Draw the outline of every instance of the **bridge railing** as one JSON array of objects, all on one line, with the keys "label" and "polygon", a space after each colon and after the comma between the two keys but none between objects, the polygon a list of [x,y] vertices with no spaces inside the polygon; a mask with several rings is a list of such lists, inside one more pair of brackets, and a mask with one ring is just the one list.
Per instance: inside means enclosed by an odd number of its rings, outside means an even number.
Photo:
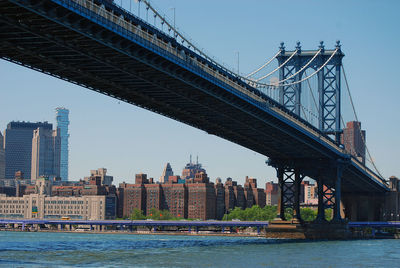
[{"label": "bridge railing", "polygon": [[[187,54],[176,46],[175,47],[161,39],[155,34],[151,34],[141,28],[140,25],[136,25],[122,16],[118,16],[101,6],[89,0],[59,0],[64,4],[85,14],[102,23],[107,25],[116,31],[131,37],[135,40],[143,42],[160,54],[183,65],[188,69],[198,72],[200,70],[205,73],[208,78],[217,84],[224,86],[228,86],[241,96],[262,109],[269,109],[294,124],[299,128],[314,136],[314,138],[323,142],[338,152],[343,154],[347,154],[344,148],[339,147],[334,141],[327,137],[322,133],[309,126],[305,123],[292,116],[292,114],[283,108],[276,104],[274,100],[269,100],[259,96],[241,84],[231,79],[222,73],[197,59]],[[382,179],[367,168],[356,161],[351,161],[356,165],[364,170],[378,181],[382,182]]]},{"label": "bridge railing", "polygon": [[220,73],[206,64],[179,51],[177,47],[173,47],[171,44],[159,39],[156,35],[151,34],[144,30],[139,25],[135,25],[129,21],[125,20],[122,16],[118,16],[102,7],[89,0],[63,0],[64,3],[73,2],[84,8],[79,11],[86,11],[83,9],[87,9],[104,18],[113,24],[123,28],[128,35],[133,34],[143,39],[148,43],[153,45],[152,47],[157,49],[157,51],[163,53],[167,52],[168,56],[172,56],[191,69],[199,69],[208,74],[216,82],[221,82],[240,92],[242,96],[249,97],[252,102],[256,101],[258,106],[264,109],[268,107],[277,113],[315,136],[315,138],[319,139],[328,144],[340,152],[345,153],[343,149],[339,147],[332,141],[323,134],[316,131],[292,116],[286,111],[274,105],[274,103],[267,100],[250,91],[242,85],[228,78],[227,76]]}]

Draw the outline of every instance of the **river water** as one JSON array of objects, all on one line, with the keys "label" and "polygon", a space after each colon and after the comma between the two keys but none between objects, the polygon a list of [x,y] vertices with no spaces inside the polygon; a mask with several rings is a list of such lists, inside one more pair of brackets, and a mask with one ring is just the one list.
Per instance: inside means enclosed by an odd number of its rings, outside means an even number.
[{"label": "river water", "polygon": [[400,267],[400,240],[364,240],[342,241],[304,242],[292,242],[281,240],[250,237],[200,236],[150,235],[114,234],[60,233],[53,233],[37,232],[33,233],[15,232],[0,232],[0,267],[7,267],[153,267],[299,267]]}]

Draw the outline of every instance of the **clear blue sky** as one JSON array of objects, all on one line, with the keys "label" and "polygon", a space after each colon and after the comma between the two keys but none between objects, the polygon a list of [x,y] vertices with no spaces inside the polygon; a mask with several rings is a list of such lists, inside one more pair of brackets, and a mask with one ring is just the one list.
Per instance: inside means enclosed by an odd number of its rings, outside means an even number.
[{"label": "clear blue sky", "polygon": [[[236,51],[240,51],[240,70],[246,74],[275,54],[281,41],[285,42],[288,49],[293,49],[297,40],[301,41],[303,49],[316,49],[320,40],[324,40],[327,48],[332,48],[336,40],[340,38],[345,56],[343,61],[357,109],[363,128],[367,130],[367,143],[378,166],[385,177],[393,175],[400,176],[400,167],[398,159],[400,122],[398,104],[400,97],[398,78],[400,55],[398,51],[400,42],[399,27],[400,1],[247,1],[225,0],[211,1],[153,0],[160,11],[172,17],[174,6],[176,13],[176,24],[198,44],[223,62],[236,67]],[[263,187],[267,181],[275,178],[275,171],[264,164],[266,157],[237,145],[153,113],[45,75],[4,61],[0,61],[0,129],[4,130],[7,123],[13,120],[38,121],[54,121],[56,107],[63,106],[70,109],[70,179],[78,179],[88,175],[91,169],[106,167],[116,183],[124,181],[133,182],[135,173],[143,172],[158,179],[166,162],[170,162],[175,173],[180,174],[190,154],[199,155],[199,160],[205,167],[211,179],[231,177],[242,183],[246,175],[257,178]],[[124,6],[129,7],[128,1],[124,0]],[[136,8],[137,4],[133,2],[132,6]]]}]

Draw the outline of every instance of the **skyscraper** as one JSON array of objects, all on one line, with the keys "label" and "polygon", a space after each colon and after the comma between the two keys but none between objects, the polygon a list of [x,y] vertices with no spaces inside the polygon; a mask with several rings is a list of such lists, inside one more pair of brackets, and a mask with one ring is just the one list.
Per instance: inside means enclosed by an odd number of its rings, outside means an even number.
[{"label": "skyscraper", "polygon": [[40,127],[44,129],[52,130],[52,125],[47,122],[40,122],[36,123],[28,122],[10,122],[7,127],[4,133],[5,162],[5,178],[9,179],[13,179],[15,175],[15,172],[20,171],[28,177],[31,173],[32,139],[34,130]]},{"label": "skyscraper", "polygon": [[31,180],[34,181],[41,176],[56,177],[60,177],[60,164],[61,144],[61,140],[60,136],[59,129],[52,131],[54,130],[45,129],[40,127],[33,131],[32,148]]},{"label": "skyscraper", "polygon": [[5,177],[5,160],[4,143],[4,139],[0,131],[0,179],[4,179]]},{"label": "skyscraper", "polygon": [[198,163],[198,156],[196,162],[197,163],[192,163],[192,156],[190,156],[190,162],[187,164],[186,165],[182,172],[182,179],[185,180],[190,178],[194,178],[196,174],[201,172],[206,173],[205,169],[203,169],[201,164]]},{"label": "skyscraper", "polygon": [[63,181],[69,180],[68,179],[68,161],[69,149],[68,142],[69,136],[68,132],[69,118],[69,110],[65,108],[59,108],[56,108],[56,114],[57,128],[60,129],[61,145],[60,169],[60,176]]},{"label": "skyscraper", "polygon": [[167,163],[160,178],[160,183],[167,183],[168,181],[169,176],[173,176],[173,171],[170,165],[170,163]]}]

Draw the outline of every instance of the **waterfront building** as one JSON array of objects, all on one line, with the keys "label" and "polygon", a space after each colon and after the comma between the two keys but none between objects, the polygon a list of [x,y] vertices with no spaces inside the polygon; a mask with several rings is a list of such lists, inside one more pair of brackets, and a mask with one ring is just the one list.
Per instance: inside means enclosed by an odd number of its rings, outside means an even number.
[{"label": "waterfront building", "polygon": [[32,123],[30,122],[13,122],[8,123],[6,130],[4,132],[5,165],[5,178],[10,179],[14,179],[15,172],[20,171],[26,175],[30,177],[31,173],[32,155],[32,145],[33,131],[39,127],[45,129],[52,130],[52,124],[45,122]]},{"label": "waterfront building", "polygon": [[233,188],[234,185],[237,185],[237,182],[235,182],[231,179],[233,178],[227,178],[224,185],[225,191],[225,213],[228,213],[230,209],[231,210],[235,208],[235,196]]},{"label": "waterfront building", "polygon": [[350,121],[352,122],[347,122],[346,126],[343,130],[342,139],[342,143],[344,146],[346,151],[355,157],[361,162],[365,165],[366,141],[366,131],[361,129],[361,122],[355,121]]},{"label": "waterfront building", "polygon": [[184,184],[170,183],[166,184],[161,184],[162,194],[162,209],[168,210],[174,217],[188,218],[188,193],[187,188]]},{"label": "waterfront building", "polygon": [[33,131],[32,146],[31,153],[32,151],[31,170],[31,181],[33,182],[40,176],[47,176],[53,178],[60,177],[60,167],[61,139],[59,129],[55,130],[39,127]]},{"label": "waterfront building", "polygon": [[266,197],[266,205],[276,205],[278,204],[279,192],[279,188],[278,183],[275,183],[272,181],[266,183],[266,187],[265,191]]},{"label": "waterfront building", "polygon": [[162,210],[162,200],[163,196],[162,191],[160,184],[148,183],[150,184],[144,184],[146,192],[146,210],[143,212],[148,216],[153,216],[151,213],[151,209],[153,208],[157,210]]},{"label": "waterfront building", "polygon": [[[254,181],[256,181],[256,179],[253,179],[246,176],[244,187],[245,202],[245,206],[246,208],[250,208],[255,204],[254,201],[253,189],[254,185]],[[255,183],[256,185],[256,182]]]},{"label": "waterfront building", "polygon": [[174,176],[173,171],[170,165],[170,163],[167,163],[159,180],[161,184],[162,183],[167,183],[170,176]]},{"label": "waterfront building", "polygon": [[310,181],[305,181],[301,183],[304,188],[304,204],[307,205],[316,205],[318,204],[317,187],[316,183],[310,183]]},{"label": "waterfront building", "polygon": [[25,195],[22,197],[8,197],[4,194],[0,194],[0,219],[55,219],[67,218],[71,219],[88,220],[98,220],[115,219],[116,211],[115,200],[115,196],[92,196],[70,197],[61,197],[55,196],[51,197],[46,195],[36,194]]},{"label": "waterfront building", "polygon": [[[118,217],[127,218],[131,215],[134,209],[140,209],[144,215],[151,216],[152,209],[163,210],[168,210],[173,216],[177,217],[206,220],[211,219],[216,219],[221,220],[225,214],[236,207],[244,208],[253,206],[255,204],[261,207],[265,206],[266,199],[264,189],[257,189],[257,180],[252,178],[247,178],[247,183],[245,188],[238,184],[229,177],[224,185],[219,177],[215,184],[210,182],[207,174],[203,172],[199,172],[192,178],[187,178],[183,183],[178,176],[169,176],[167,183],[157,184],[150,179],[147,179],[147,174],[135,174],[135,184],[121,183],[117,191],[118,205]],[[246,195],[251,201],[247,201]]]},{"label": "waterfront building", "polygon": [[52,196],[80,196],[82,195],[82,191],[84,186],[65,186],[53,185],[52,188]]},{"label": "waterfront building", "polygon": [[[96,185],[102,185],[111,186],[113,181],[113,176],[111,176],[107,175],[107,169],[105,168],[98,168],[100,169],[90,171],[90,177],[85,177],[84,180],[85,182]],[[89,182],[92,181],[92,183]]]},{"label": "waterfront building", "polygon": [[142,211],[145,216],[146,214],[146,189],[143,184],[128,184],[124,182],[119,184],[119,187],[117,191],[118,207],[118,218],[129,218],[134,210],[134,209],[138,209]]},{"label": "waterfront building", "polygon": [[[246,177],[246,181],[244,186],[245,190],[245,194],[247,202],[247,207],[251,207],[253,205],[257,205],[262,208],[266,205],[266,197],[265,193],[263,189],[257,188],[257,179],[253,178]],[[253,204],[250,204],[248,196],[250,196],[250,192],[253,199]]]},{"label": "waterfront building", "polygon": [[68,179],[69,157],[69,141],[68,143],[69,138],[68,127],[70,122],[69,121],[69,111],[68,109],[59,107],[60,108],[56,108],[56,116],[57,128],[60,132],[61,142],[60,166],[60,176],[63,181],[67,181]]},{"label": "waterfront building", "polygon": [[188,218],[193,219],[198,219],[202,220],[215,219],[216,212],[215,207],[216,198],[215,194],[214,183],[187,183],[188,193]]},{"label": "waterfront building", "polygon": [[140,185],[144,184],[148,184],[149,182],[147,178],[147,174],[141,173],[137,174],[135,176],[135,184],[139,184]]},{"label": "waterfront building", "polygon": [[52,186],[52,181],[47,177],[42,176],[42,177],[37,178],[35,181],[35,193],[40,195],[44,195],[51,196]]},{"label": "waterfront building", "polygon": [[262,208],[266,206],[266,195],[264,189],[258,188],[254,189],[253,188],[253,192],[254,200],[255,204]]},{"label": "waterfront building", "polygon": [[4,138],[0,130],[0,179],[4,179],[5,177],[5,157],[4,142]]},{"label": "waterfront building", "polygon": [[240,207],[238,208],[245,209],[246,207],[246,201],[244,192],[244,188],[240,185],[237,184],[233,186],[233,190],[235,198],[235,207]]},{"label": "waterfront building", "polygon": [[221,220],[223,217],[225,213],[225,189],[220,178],[217,178],[214,186],[215,188],[216,203],[215,206],[216,213],[215,217],[217,220]]},{"label": "waterfront building", "polygon": [[188,179],[193,179],[197,173],[202,173],[200,172],[206,173],[205,169],[201,167],[203,166],[202,165],[198,163],[198,156],[196,162],[197,163],[192,163],[192,156],[190,156],[190,162],[187,164],[186,165],[182,172],[182,173],[181,179],[185,180]]}]

